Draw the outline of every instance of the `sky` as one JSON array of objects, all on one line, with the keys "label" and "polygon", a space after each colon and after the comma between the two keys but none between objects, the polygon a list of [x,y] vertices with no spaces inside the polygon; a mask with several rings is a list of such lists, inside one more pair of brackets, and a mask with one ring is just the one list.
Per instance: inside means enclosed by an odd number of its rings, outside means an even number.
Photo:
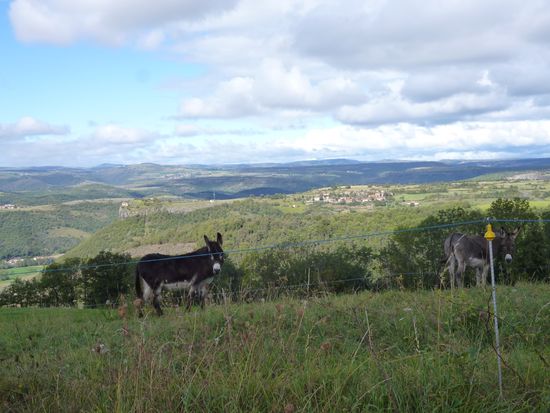
[{"label": "sky", "polygon": [[270,162],[339,158],[363,160],[458,160],[550,157],[550,6],[546,0],[276,0],[0,0],[0,166],[17,167],[51,165],[88,167],[105,163],[218,164]]}]

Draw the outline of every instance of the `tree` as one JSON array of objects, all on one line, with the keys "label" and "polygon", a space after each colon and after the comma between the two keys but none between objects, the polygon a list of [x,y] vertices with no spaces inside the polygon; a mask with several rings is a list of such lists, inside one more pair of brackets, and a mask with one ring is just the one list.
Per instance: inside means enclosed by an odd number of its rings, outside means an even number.
[{"label": "tree", "polygon": [[17,279],[6,288],[0,292],[0,306],[13,305],[19,305],[23,307],[30,306],[40,305],[42,298],[41,290],[39,286],[39,282],[35,279],[29,280],[30,281]]},{"label": "tree", "polygon": [[532,211],[529,203],[527,200],[518,198],[508,199],[499,198],[492,202],[487,212],[489,216],[498,220],[508,220],[531,219],[537,219],[536,214]]},{"label": "tree", "polygon": [[[535,280],[542,280],[548,277],[548,248],[547,244],[550,240],[546,235],[545,229],[540,223],[536,221],[538,218],[527,200],[518,198],[511,199],[503,199],[499,198],[492,203],[488,211],[489,215],[497,220],[504,220],[502,224],[496,223],[496,225],[503,225],[509,232],[515,227],[521,227],[521,231],[516,241],[516,253],[510,268],[504,268],[499,262],[499,268],[504,276],[505,282],[512,283],[521,278]],[[531,221],[530,222],[514,223],[515,220]]]},{"label": "tree", "polygon": [[105,304],[108,301],[115,303],[121,294],[126,294],[130,291],[133,284],[133,266],[129,264],[131,257],[127,254],[120,254],[102,251],[98,255],[93,258],[88,259],[81,267],[82,276],[83,300],[85,304],[93,306]]},{"label": "tree", "polygon": [[44,296],[44,304],[56,306],[65,305],[75,305],[80,297],[82,282],[82,278],[80,269],[81,261],[79,258],[70,258],[61,263],[55,263],[51,264],[43,271],[40,282],[40,286]]},{"label": "tree", "polygon": [[373,256],[372,249],[362,244],[351,243],[342,245],[327,247],[316,247],[285,248],[273,249],[248,255],[242,262],[243,274],[244,274],[243,283],[246,287],[254,289],[272,289],[273,294],[278,294],[289,289],[314,291],[319,289],[337,292],[356,290],[367,288],[370,282],[370,267]]},{"label": "tree", "polygon": [[234,300],[238,297],[241,287],[243,272],[241,268],[236,266],[234,262],[229,258],[226,258],[220,276],[215,278],[215,280],[211,288],[211,292],[214,296],[215,299],[219,299],[222,293],[229,296]]},{"label": "tree", "polygon": [[382,272],[377,282],[389,286],[399,285],[408,288],[426,287],[430,288],[438,284],[444,262],[443,241],[451,232],[478,233],[482,229],[479,221],[483,218],[478,210],[466,210],[462,206],[438,211],[435,215],[431,215],[426,218],[415,228],[398,228],[395,234],[391,236],[386,246],[382,248],[378,256]]}]

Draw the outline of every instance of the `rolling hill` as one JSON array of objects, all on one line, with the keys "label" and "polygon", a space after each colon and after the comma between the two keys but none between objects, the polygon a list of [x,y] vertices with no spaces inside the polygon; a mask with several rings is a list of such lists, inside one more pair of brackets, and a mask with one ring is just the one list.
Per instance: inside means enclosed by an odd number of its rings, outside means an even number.
[{"label": "rolling hill", "polygon": [[546,173],[550,170],[550,158],[498,161],[460,162],[456,161],[436,162],[411,161],[361,162],[345,159],[272,164],[218,165],[209,166],[201,165],[184,166],[147,164],[129,165],[103,165],[92,168],[75,168],[47,167],[22,169],[0,168],[0,204],[11,203],[35,205],[81,199],[93,199],[119,197],[175,196],[179,197],[209,199],[214,196],[218,199],[240,198],[244,196],[253,196],[297,193],[320,187],[340,185],[393,184],[417,184],[460,181],[492,174],[498,176],[513,173],[537,172]]}]

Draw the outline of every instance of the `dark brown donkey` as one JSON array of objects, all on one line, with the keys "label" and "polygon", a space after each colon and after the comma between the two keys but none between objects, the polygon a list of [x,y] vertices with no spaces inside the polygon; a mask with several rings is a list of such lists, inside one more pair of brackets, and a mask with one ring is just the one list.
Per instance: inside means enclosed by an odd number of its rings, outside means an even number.
[{"label": "dark brown donkey", "polygon": [[[444,247],[446,266],[449,270],[451,287],[454,287],[455,279],[458,287],[462,287],[464,272],[468,266],[476,269],[476,284],[485,286],[490,263],[489,258],[488,242],[484,237],[476,235],[467,235],[459,233],[452,233],[444,240]],[[511,263],[515,250],[515,240],[520,230],[519,227],[510,233],[503,228],[498,231],[492,243],[493,249],[493,256],[495,260],[502,256],[507,264]]]},{"label": "dark brown donkey", "polygon": [[[204,308],[205,297],[207,285],[211,283],[216,275],[220,273],[224,260],[224,254],[222,248],[223,241],[221,233],[217,233],[217,241],[211,241],[204,235],[206,245],[190,253],[176,256],[157,254],[148,254],[139,261],[136,268],[135,285],[138,298],[145,302],[152,300],[154,308],[159,316],[163,314],[161,307],[161,293],[163,289],[174,290],[187,289],[188,293],[187,308],[189,309],[194,299],[198,296],[202,308]],[[144,315],[140,304],[138,308],[140,318]]]}]

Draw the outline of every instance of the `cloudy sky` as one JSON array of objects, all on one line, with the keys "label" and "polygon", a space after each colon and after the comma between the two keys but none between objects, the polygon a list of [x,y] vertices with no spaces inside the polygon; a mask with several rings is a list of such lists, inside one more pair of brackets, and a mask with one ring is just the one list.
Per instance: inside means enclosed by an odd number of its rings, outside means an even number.
[{"label": "cloudy sky", "polygon": [[550,156],[550,7],[547,0],[332,0],[116,0],[0,0],[0,166],[30,166],[45,165],[90,166],[102,163],[124,163],[153,162],[169,164],[285,161],[347,157],[362,160],[401,159],[482,159]]}]

